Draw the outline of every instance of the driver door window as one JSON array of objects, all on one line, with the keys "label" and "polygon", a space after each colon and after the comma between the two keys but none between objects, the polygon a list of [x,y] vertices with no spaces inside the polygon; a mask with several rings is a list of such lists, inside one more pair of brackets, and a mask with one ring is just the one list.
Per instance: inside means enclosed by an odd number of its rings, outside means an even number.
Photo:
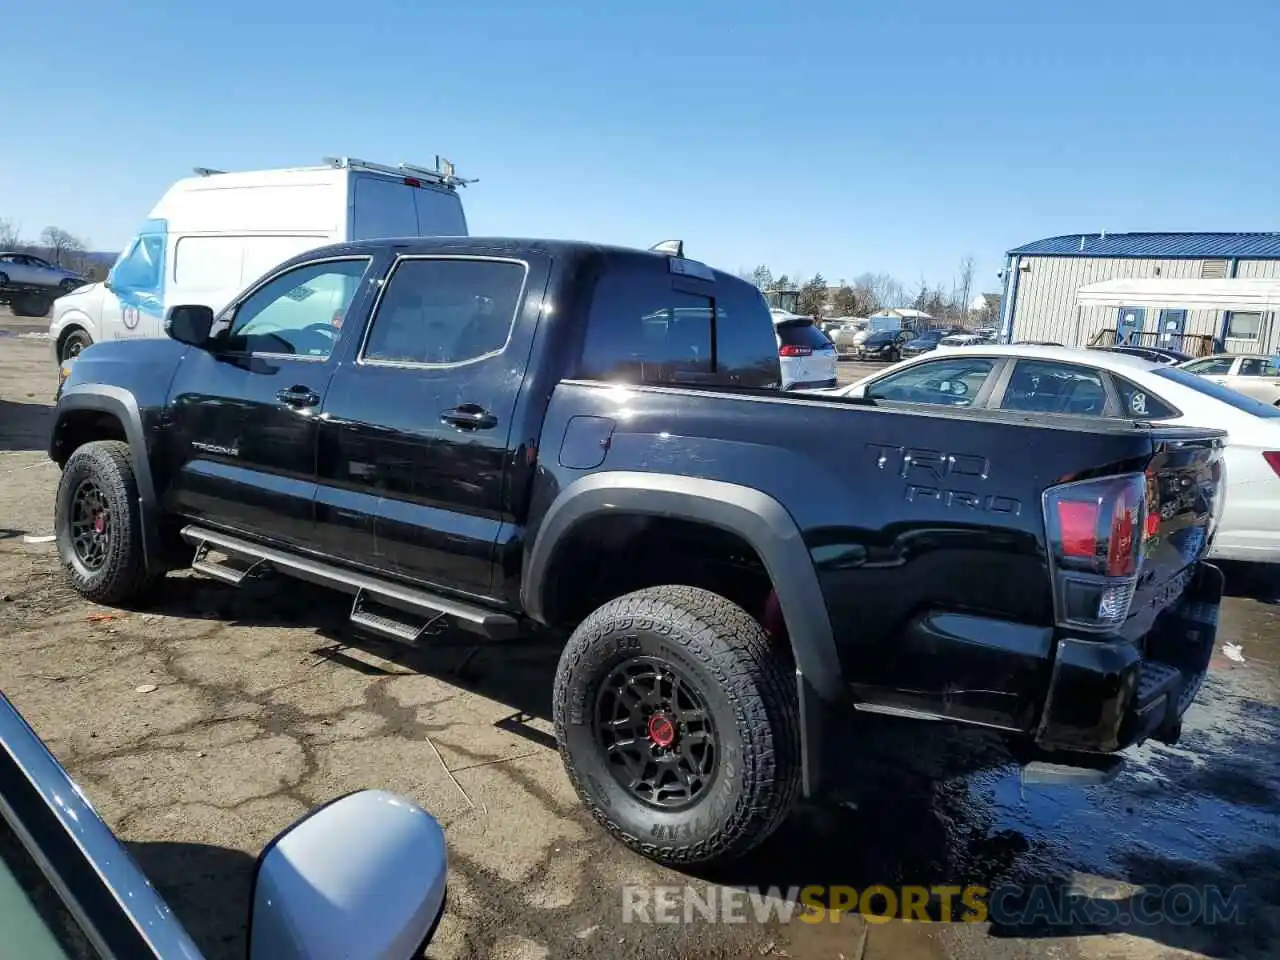
[{"label": "driver door window", "polygon": [[279,275],[257,289],[238,305],[230,316],[230,328],[218,333],[228,352],[293,356],[317,360],[328,359],[340,334],[343,320],[370,262],[367,258],[310,263]]},{"label": "driver door window", "polygon": [[966,357],[933,361],[917,364],[887,376],[869,386],[864,396],[871,399],[965,407],[975,405],[977,396],[988,383],[996,363],[994,358]]}]

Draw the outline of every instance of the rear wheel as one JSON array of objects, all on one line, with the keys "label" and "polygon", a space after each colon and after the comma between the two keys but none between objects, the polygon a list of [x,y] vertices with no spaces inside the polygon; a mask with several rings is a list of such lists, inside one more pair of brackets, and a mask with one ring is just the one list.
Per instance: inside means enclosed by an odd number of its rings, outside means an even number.
[{"label": "rear wheel", "polygon": [[57,550],[71,585],[82,597],[97,602],[110,604],[126,602],[139,596],[150,582],[145,567],[137,483],[127,443],[119,441],[94,441],[77,448],[64,466],[56,495],[54,524]]},{"label": "rear wheel", "polygon": [[659,862],[675,864],[703,863],[741,855],[770,835],[785,818],[798,794],[800,766],[799,728],[793,674],[788,662],[771,648],[762,626],[738,605],[706,590],[681,586],[652,587],[611,601],[591,614],[570,637],[557,668],[553,715],[562,758],[575,789],[596,820],[625,845]]}]

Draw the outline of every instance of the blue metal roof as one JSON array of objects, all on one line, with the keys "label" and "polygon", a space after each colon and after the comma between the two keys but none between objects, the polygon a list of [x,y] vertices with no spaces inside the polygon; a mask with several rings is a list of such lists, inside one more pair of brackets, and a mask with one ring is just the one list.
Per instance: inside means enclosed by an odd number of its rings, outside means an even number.
[{"label": "blue metal roof", "polygon": [[1158,233],[1072,234],[1039,240],[1010,250],[1010,255],[1182,258],[1241,258],[1280,259],[1280,233]]}]

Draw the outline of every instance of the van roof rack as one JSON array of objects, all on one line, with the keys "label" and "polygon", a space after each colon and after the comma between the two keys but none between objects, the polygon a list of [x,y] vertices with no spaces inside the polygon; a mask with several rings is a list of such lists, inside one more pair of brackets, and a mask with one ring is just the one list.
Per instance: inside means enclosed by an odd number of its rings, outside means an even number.
[{"label": "van roof rack", "polygon": [[337,168],[378,172],[403,177],[417,178],[452,188],[479,182],[475,179],[466,179],[456,176],[453,163],[437,155],[434,168],[405,163],[394,166],[372,162],[350,157],[324,157],[323,162],[327,165]]}]

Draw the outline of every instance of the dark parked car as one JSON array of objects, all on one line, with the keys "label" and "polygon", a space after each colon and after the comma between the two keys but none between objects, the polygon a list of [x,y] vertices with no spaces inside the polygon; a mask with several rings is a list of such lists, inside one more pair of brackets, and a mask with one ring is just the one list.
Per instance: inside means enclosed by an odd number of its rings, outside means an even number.
[{"label": "dark parked car", "polygon": [[916,356],[934,350],[943,338],[958,331],[946,329],[931,329],[917,332],[900,349],[901,358]]},{"label": "dark parked car", "polygon": [[1176,364],[1186,362],[1193,359],[1191,355],[1167,348],[1126,345],[1093,346],[1092,349],[1125,354],[1138,357],[1154,363],[1165,364]]},{"label": "dark parked car", "polygon": [[[664,863],[706,862],[743,853],[778,827],[799,793],[819,790],[818,729],[826,706],[995,729],[1007,736],[1032,774],[1114,767],[1116,752],[1152,736],[1171,743],[1209,662],[1222,578],[1202,562],[1220,494],[1221,431],[1072,416],[1011,416],[911,404],[913,390],[937,392],[944,384],[904,386],[898,403],[782,393],[773,318],[754,286],[683,257],[577,243],[472,238],[368,241],[319,249],[280,264],[215,317],[206,306],[171,307],[167,339],[100,342],[75,359],[59,389],[49,455],[62,467],[54,525],[60,557],[73,588],[99,603],[143,602],[167,568],[184,565],[233,585],[261,576],[300,577],[352,595],[351,624],[406,643],[425,643],[447,623],[495,641],[541,633],[566,638],[551,697],[557,741],[572,784],[600,824],[633,849]],[[987,389],[973,378],[944,385],[951,392]]]},{"label": "dark parked car", "polygon": [[868,335],[857,348],[857,358],[864,360],[883,360],[895,362],[901,358],[904,344],[915,336],[913,331],[900,329],[874,332]]}]

